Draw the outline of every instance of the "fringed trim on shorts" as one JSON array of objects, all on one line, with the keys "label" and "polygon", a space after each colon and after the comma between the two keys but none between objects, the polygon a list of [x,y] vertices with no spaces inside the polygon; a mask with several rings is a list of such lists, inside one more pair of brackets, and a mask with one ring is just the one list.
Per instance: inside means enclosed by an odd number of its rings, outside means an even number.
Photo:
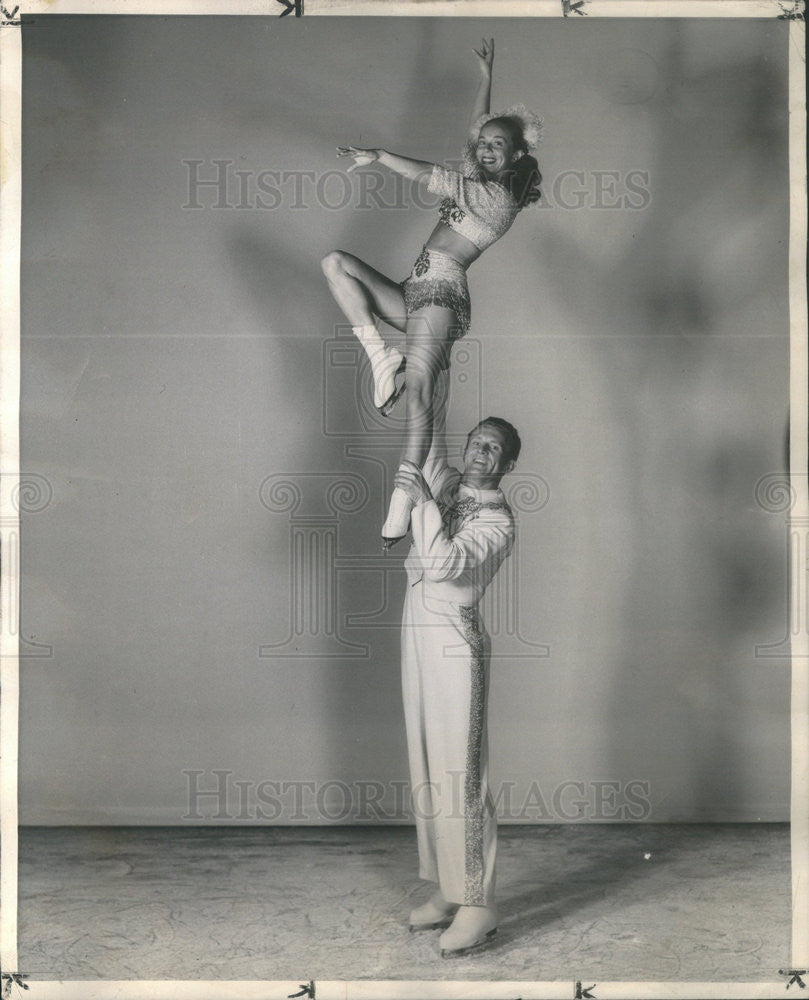
[{"label": "fringed trim on shorts", "polygon": [[450,339],[462,338],[468,331],[471,318],[471,308],[465,269],[461,263],[448,255],[424,247],[415,261],[410,275],[401,285],[408,316],[417,310],[431,304],[450,309],[456,314],[458,326],[450,331]]},{"label": "fringed trim on shorts", "polygon": [[417,279],[409,278],[402,284],[407,315],[427,305],[432,304],[451,309],[456,315],[458,322],[457,329],[450,331],[451,339],[457,339],[467,334],[470,324],[470,305],[468,296],[458,289],[456,284],[443,279]]}]

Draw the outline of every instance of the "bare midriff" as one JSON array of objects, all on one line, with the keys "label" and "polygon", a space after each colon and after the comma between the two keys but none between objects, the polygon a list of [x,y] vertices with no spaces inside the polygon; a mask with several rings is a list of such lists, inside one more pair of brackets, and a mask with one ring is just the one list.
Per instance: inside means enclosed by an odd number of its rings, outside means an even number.
[{"label": "bare midriff", "polygon": [[440,221],[435,227],[425,245],[427,249],[442,253],[453,258],[466,268],[480,256],[482,252],[477,246],[468,239],[456,232],[444,222]]}]

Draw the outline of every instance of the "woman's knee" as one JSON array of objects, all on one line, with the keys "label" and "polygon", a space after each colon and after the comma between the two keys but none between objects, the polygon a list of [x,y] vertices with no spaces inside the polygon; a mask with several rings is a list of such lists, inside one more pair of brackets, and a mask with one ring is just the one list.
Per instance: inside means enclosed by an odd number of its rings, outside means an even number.
[{"label": "woman's knee", "polygon": [[433,367],[408,356],[407,369],[407,395],[408,403],[420,409],[428,409],[432,403],[438,372]]},{"label": "woman's knee", "polygon": [[327,278],[334,278],[342,276],[347,272],[347,264],[349,255],[345,251],[339,250],[333,250],[326,254],[321,261],[321,267],[323,272]]}]

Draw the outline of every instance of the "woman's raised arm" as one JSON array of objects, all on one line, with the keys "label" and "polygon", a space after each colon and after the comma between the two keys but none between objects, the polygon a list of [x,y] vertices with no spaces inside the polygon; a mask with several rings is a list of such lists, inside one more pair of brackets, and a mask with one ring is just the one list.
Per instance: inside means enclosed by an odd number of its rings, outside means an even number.
[{"label": "woman's raised arm", "polygon": [[482,40],[481,49],[472,49],[478,58],[481,71],[481,79],[474,102],[470,124],[474,125],[481,117],[490,113],[490,105],[493,61],[494,55],[494,38]]}]

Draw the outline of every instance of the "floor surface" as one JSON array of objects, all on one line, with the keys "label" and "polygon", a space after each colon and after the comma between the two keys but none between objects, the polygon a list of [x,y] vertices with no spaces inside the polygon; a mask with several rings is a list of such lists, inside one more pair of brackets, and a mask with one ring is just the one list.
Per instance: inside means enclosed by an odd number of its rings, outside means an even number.
[{"label": "floor surface", "polygon": [[20,832],[19,969],[33,979],[318,979],[614,980],[771,981],[789,962],[790,924],[789,828],[785,825],[635,825],[501,826],[497,883],[501,917],[495,947],[466,958],[444,960],[438,955],[437,932],[408,934],[407,913],[428,896],[431,887],[416,880],[415,832],[410,827],[74,828],[23,828]]}]

